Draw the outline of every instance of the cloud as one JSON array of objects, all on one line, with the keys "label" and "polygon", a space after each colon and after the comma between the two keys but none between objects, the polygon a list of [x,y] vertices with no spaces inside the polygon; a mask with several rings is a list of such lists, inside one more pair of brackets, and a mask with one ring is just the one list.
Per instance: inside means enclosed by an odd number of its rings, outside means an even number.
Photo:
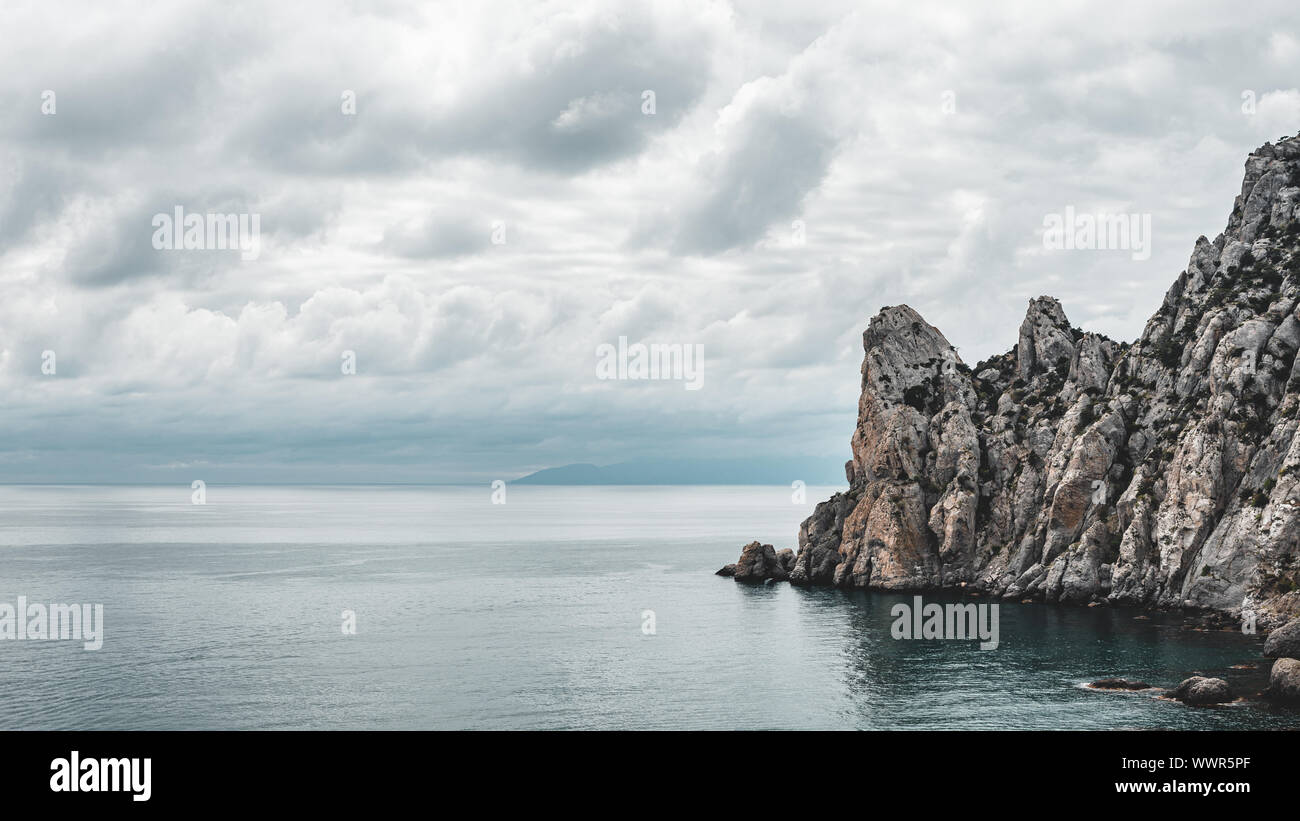
[{"label": "cloud", "polygon": [[1284,90],[1275,90],[1266,92],[1258,99],[1256,112],[1252,121],[1257,131],[1268,139],[1275,139],[1280,136],[1286,136],[1294,132],[1297,122],[1300,122],[1300,89],[1291,88]]},{"label": "cloud", "polygon": [[798,214],[804,198],[824,179],[838,143],[857,134],[852,123],[843,123],[837,107],[852,97],[857,84],[836,84],[843,72],[834,66],[844,55],[836,50],[846,43],[842,31],[855,27],[847,25],[816,42],[791,62],[790,68],[779,77],[760,77],[742,86],[732,102],[720,112],[713,147],[694,163],[691,189],[679,191],[679,200],[634,235],[634,244],[663,244],[676,253],[712,254],[757,242],[777,222],[787,221]]},{"label": "cloud", "polygon": [[[880,306],[908,302],[944,331],[970,363],[1011,348],[1028,297],[1055,294],[1078,326],[1131,340],[1184,265],[1196,236],[1220,231],[1249,149],[1300,128],[1298,10],[1286,2],[1190,9],[1172,2],[1055,7],[1022,1],[979,9],[957,3],[573,3],[488,2],[447,6],[297,2],[257,9],[192,0],[163,8],[27,5],[7,14],[0,75],[0,392],[0,479],[168,481],[197,466],[229,479],[446,480],[510,477],[547,464],[731,457],[750,452],[842,463],[854,418],[863,327]],[[1043,217],[1069,206],[1152,214],[1152,259],[1107,252],[1053,253],[1041,245]],[[151,217],[181,204],[187,211],[259,213],[263,246],[255,261],[222,251],[159,252],[151,247]],[[595,347],[618,339],[704,345],[705,387],[596,380]],[[40,112],[45,89],[57,91],[57,113]],[[45,350],[57,352],[58,374],[41,373]],[[1242,90],[1255,91],[1256,113],[1242,111]],[[350,350],[358,373],[339,369]]]},{"label": "cloud", "polygon": [[0,239],[12,244],[25,239],[34,227],[45,224],[63,210],[64,191],[71,189],[71,180],[62,168],[40,157],[20,157],[11,155],[0,161]]},{"label": "cloud", "polygon": [[[226,95],[248,100],[223,129],[225,151],[244,153],[264,165],[310,173],[361,175],[405,173],[430,162],[461,157],[482,157],[558,174],[581,173],[637,154],[654,136],[672,128],[698,100],[709,82],[709,53],[725,30],[726,8],[716,3],[623,4],[615,9],[588,2],[565,12],[524,2],[482,3],[474,16],[461,16],[451,27],[443,16],[420,17],[413,37],[410,23],[378,18],[356,20],[354,29],[301,27],[298,20],[271,22],[283,40],[277,47],[297,54],[327,48],[332,62],[327,72],[305,72],[297,62],[275,62],[260,68],[261,82],[271,82],[287,93],[272,100],[239,82],[224,80]],[[355,116],[342,115],[342,92],[355,95]],[[655,96],[653,112],[643,106],[647,91]]]},{"label": "cloud", "polygon": [[469,214],[445,211],[418,220],[414,220],[395,225],[385,231],[381,245],[388,252],[411,258],[431,258],[460,256],[484,250],[491,244],[492,225],[474,220]]},{"label": "cloud", "polygon": [[[637,153],[651,137],[674,126],[703,94],[710,73],[709,54],[724,33],[725,9],[722,5],[671,3],[650,6],[622,5],[616,13],[555,13],[536,9],[494,29],[475,61],[479,70],[465,76],[456,93],[435,109],[431,133],[434,143],[458,152],[488,153],[538,169],[574,174]],[[654,96],[653,111],[646,105],[648,92]]]}]

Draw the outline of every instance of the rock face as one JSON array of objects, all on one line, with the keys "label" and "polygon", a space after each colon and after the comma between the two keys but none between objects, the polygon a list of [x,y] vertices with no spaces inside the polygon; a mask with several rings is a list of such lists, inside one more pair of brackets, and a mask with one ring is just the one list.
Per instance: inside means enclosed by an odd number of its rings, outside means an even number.
[{"label": "rock face", "polygon": [[1274,663],[1270,675],[1270,682],[1264,693],[1266,697],[1277,701],[1291,703],[1300,703],[1300,660],[1292,658],[1281,658]]},{"label": "rock face", "polygon": [[1183,681],[1174,690],[1170,691],[1169,696],[1191,706],[1200,706],[1231,702],[1235,697],[1229,685],[1225,680],[1218,678],[1208,678],[1200,676],[1194,676]]},{"label": "rock face", "polygon": [[1264,145],[1247,159],[1245,178],[1225,231],[1212,242],[1203,237],[1138,340],[1129,345],[1073,328],[1055,298],[1032,299],[1015,347],[969,369],[943,334],[907,305],[884,308],[865,330],[858,420],[846,469],[849,489],[820,504],[801,527],[790,582],[892,591],[959,587],[1005,598],[1087,603],[1101,601],[1163,609],[1194,608],[1237,618],[1248,609],[1265,628],[1300,614],[1300,437],[1296,436],[1300,406],[1300,137]]}]

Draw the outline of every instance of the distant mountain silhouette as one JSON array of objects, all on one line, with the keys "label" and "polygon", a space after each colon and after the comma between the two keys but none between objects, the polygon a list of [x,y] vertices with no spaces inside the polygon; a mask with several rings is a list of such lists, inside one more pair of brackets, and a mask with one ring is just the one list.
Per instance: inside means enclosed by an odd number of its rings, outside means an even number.
[{"label": "distant mountain silhouette", "polygon": [[747,460],[679,460],[619,463],[605,466],[583,463],[543,469],[515,480],[514,484],[560,485],[687,485],[692,484],[789,485],[795,481],[802,481],[808,485],[843,485],[847,482],[833,458],[822,460],[751,459]]}]

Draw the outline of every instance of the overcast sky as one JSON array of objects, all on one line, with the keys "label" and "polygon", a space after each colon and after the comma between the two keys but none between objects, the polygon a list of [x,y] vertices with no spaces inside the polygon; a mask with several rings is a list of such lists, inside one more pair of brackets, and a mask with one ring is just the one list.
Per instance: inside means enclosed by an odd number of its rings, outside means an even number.
[{"label": "overcast sky", "polygon": [[[881,306],[906,302],[942,330],[969,364],[1012,347],[1029,298],[1054,294],[1076,326],[1131,341],[1187,261],[1196,237],[1223,229],[1249,150],[1300,128],[1300,7],[1293,1],[1205,5],[1183,2],[932,4],[917,2],[395,3],[296,3],[9,3],[0,8],[0,481],[489,481],[563,463],[685,458],[822,460],[838,476],[855,417],[862,330]],[[1046,250],[1043,217],[1067,208],[1152,215],[1152,252]],[[154,250],[152,217],[180,206],[188,212],[260,215],[260,253]],[[619,340],[704,345],[703,382],[598,380],[596,349]],[[355,352],[356,374],[342,373],[345,351]]]}]

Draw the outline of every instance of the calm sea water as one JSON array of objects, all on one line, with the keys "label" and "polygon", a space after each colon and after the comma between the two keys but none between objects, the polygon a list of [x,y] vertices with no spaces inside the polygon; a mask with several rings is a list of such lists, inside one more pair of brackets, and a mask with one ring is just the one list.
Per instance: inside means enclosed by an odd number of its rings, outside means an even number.
[{"label": "calm sea water", "polygon": [[[982,652],[971,642],[893,641],[889,607],[911,597],[738,584],[711,574],[752,538],[790,547],[810,505],[794,505],[783,487],[509,487],[506,505],[492,505],[487,487],[209,487],[206,506],[191,505],[189,487],[30,487],[0,486],[0,601],[102,602],[107,626],[103,649],[89,653],[77,642],[0,641],[0,728],[173,729],[262,728],[687,728],[984,728],[1300,728],[1300,713],[1249,705],[1195,710],[1140,694],[1103,694],[1079,688],[1093,678],[1121,674],[1169,687],[1194,671],[1227,677],[1245,691],[1257,692],[1266,676],[1258,639],[1230,632],[1192,632],[1159,620],[1135,620],[1131,612],[1037,605],[1002,604],[1000,648]],[[342,634],[343,610],[356,613],[357,633]],[[654,612],[654,634],[643,632],[646,610]],[[830,494],[810,487],[810,501]]]}]

